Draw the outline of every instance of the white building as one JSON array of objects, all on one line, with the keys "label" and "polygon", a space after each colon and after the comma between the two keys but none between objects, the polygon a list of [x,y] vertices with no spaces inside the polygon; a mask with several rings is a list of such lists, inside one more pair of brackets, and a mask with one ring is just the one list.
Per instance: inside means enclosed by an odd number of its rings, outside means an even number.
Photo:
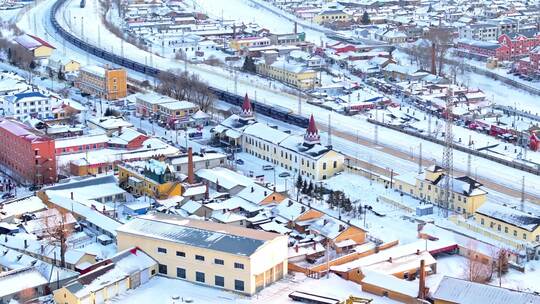
[{"label": "white building", "polygon": [[39,92],[23,92],[3,97],[3,111],[5,116],[11,116],[20,120],[24,120],[30,117],[36,117],[42,119],[53,118],[51,103],[51,98]]}]

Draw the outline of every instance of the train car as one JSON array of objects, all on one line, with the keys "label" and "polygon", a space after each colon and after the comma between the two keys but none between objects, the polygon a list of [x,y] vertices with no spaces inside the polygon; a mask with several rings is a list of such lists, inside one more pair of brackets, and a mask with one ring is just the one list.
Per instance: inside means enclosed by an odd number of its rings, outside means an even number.
[{"label": "train car", "polygon": [[271,107],[265,104],[259,102],[254,101],[252,104],[256,113],[258,113],[269,116],[271,115]]},{"label": "train car", "polygon": [[287,122],[306,129],[309,123],[309,119],[306,117],[301,116],[296,114],[290,113],[287,118]]}]

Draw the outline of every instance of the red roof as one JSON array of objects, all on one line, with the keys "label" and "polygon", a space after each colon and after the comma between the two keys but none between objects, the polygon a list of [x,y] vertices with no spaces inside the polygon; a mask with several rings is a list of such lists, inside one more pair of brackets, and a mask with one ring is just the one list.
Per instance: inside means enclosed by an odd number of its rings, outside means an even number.
[{"label": "red roof", "polygon": [[38,132],[25,125],[17,121],[9,119],[0,119],[0,128],[14,135],[25,139],[32,142],[37,141],[46,141],[51,140],[50,138],[37,133]]},{"label": "red roof", "polygon": [[307,133],[310,134],[317,134],[318,132],[318,130],[316,126],[313,114],[311,114],[309,124],[307,129]]},{"label": "red roof", "polygon": [[244,112],[251,111],[251,103],[249,98],[246,92],[242,106],[242,109]]},{"label": "red roof", "polygon": [[31,37],[40,43],[44,46],[54,49],[56,49],[56,48],[44,40],[36,36],[30,35],[29,34],[27,35]]}]

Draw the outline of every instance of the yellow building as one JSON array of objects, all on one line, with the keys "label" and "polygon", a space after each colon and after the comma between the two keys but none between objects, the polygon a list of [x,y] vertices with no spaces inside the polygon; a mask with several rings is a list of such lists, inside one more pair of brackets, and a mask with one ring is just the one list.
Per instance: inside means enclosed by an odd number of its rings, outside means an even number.
[{"label": "yellow building", "polygon": [[243,151],[281,167],[299,174],[313,180],[324,180],[343,170],[344,155],[320,143],[320,137],[312,114],[309,125],[303,138],[299,136],[290,134],[271,127],[262,123],[255,122],[250,102],[246,95],[240,116],[232,115],[214,129],[214,136],[221,142],[237,141]]},{"label": "yellow building", "polygon": [[[411,175],[400,175],[395,177],[394,188],[403,193],[414,197],[437,205],[441,204],[444,197],[445,180],[447,175],[444,174],[444,169],[438,166],[429,166],[424,173]],[[486,202],[487,196],[487,192],[481,188],[482,184],[467,176],[453,178],[451,182],[452,188],[450,196],[450,204],[449,209],[453,210],[459,213],[463,213],[467,216],[473,215],[476,210]]]},{"label": "yellow building", "polygon": [[102,98],[109,100],[114,100],[126,97],[127,93],[127,73],[125,69],[117,68],[112,68],[108,66],[103,67],[90,65],[80,68],[78,80],[76,82],[76,86],[83,92]]},{"label": "yellow building", "polygon": [[115,297],[126,292],[127,290],[134,289],[145,283],[157,273],[157,262],[144,252],[135,246],[124,250],[109,258],[101,261],[90,266],[86,272],[74,280],[69,282],[53,292],[55,303],[61,304],[102,303],[108,302]]},{"label": "yellow building", "polygon": [[15,38],[14,40],[25,49],[32,54],[34,59],[38,59],[49,58],[52,54],[55,48],[55,47],[51,45],[47,42],[40,38],[29,34],[25,34]]},{"label": "yellow building", "polygon": [[540,217],[529,213],[518,210],[505,206],[492,203],[483,204],[475,213],[474,216],[475,221],[482,226],[513,239],[528,242],[533,242],[540,243]]},{"label": "yellow building", "polygon": [[268,46],[271,44],[271,40],[267,37],[244,37],[242,38],[232,39],[229,44],[230,48],[239,51],[246,48],[255,47],[261,47]]},{"label": "yellow building", "polygon": [[165,199],[174,196],[179,196],[182,192],[182,188],[180,182],[176,180],[171,166],[163,162],[153,159],[147,161],[133,162],[118,165],[119,172],[118,177],[120,186],[134,195],[139,196],[143,195],[153,197],[157,199]]},{"label": "yellow building", "polygon": [[287,236],[230,225],[156,213],[135,218],[118,229],[117,243],[120,250],[135,246],[142,249],[159,263],[158,272],[163,275],[250,295],[283,278],[287,272],[288,242]]},{"label": "yellow building", "polygon": [[339,9],[328,9],[322,11],[313,17],[313,22],[317,23],[318,24],[326,23],[341,22],[347,22],[352,20],[351,15],[350,15]]},{"label": "yellow building", "polygon": [[272,78],[303,90],[312,89],[320,84],[318,76],[316,71],[296,62],[283,60],[278,60],[272,63],[266,63],[264,60],[256,64],[256,73]]},{"label": "yellow building", "polygon": [[66,73],[79,71],[81,64],[78,62],[74,60],[71,60],[62,66],[63,70]]}]

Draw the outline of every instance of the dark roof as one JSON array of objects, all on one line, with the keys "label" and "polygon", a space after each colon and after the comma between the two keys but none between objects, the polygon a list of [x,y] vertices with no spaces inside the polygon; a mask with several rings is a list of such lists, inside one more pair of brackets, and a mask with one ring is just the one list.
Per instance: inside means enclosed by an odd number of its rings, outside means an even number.
[{"label": "dark roof", "polygon": [[85,178],[81,180],[73,181],[67,183],[54,185],[49,187],[43,188],[43,190],[57,190],[76,189],[82,187],[91,186],[95,186],[105,184],[116,184],[117,182],[116,178],[112,175],[104,175],[106,176]]},{"label": "dark roof", "polygon": [[39,92],[22,92],[24,93],[19,93],[12,95],[15,97],[15,101],[17,101],[23,98],[36,97],[41,97],[46,98],[46,96]]},{"label": "dark roof", "polygon": [[139,217],[132,220],[126,224],[120,227],[117,231],[175,242],[191,246],[225,252],[237,255],[250,256],[260,247],[270,240],[280,236],[279,234],[271,233],[250,229],[217,223],[161,214],[151,214],[145,216]]}]

